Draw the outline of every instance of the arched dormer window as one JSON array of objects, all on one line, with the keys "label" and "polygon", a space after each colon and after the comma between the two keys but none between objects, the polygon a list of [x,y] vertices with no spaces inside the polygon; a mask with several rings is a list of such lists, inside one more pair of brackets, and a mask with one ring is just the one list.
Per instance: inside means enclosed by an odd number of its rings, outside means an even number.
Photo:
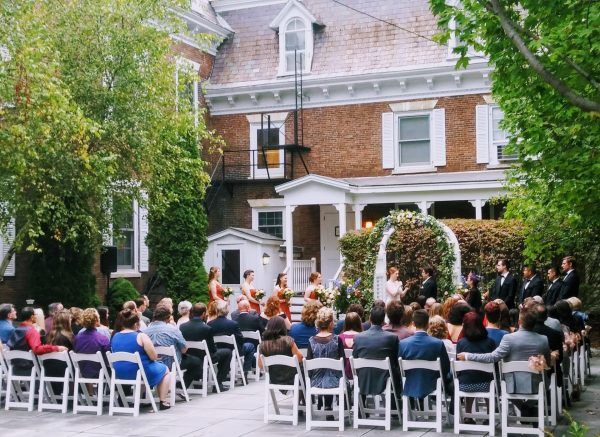
[{"label": "arched dormer window", "polygon": [[295,69],[294,61],[298,63],[297,67],[298,71],[307,70],[306,65],[306,46],[307,42],[306,33],[306,26],[303,20],[294,17],[287,25],[284,33],[285,49],[285,73],[294,73]]}]

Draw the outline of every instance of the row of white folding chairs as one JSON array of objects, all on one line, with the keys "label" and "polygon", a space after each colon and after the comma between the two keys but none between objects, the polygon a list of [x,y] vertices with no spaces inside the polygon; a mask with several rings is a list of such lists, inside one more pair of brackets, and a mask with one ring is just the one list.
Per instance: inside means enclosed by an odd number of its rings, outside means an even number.
[{"label": "row of white folding chairs", "polygon": [[[343,431],[346,412],[344,401],[347,396],[343,360],[317,359],[304,361],[304,375],[296,357],[278,355],[269,357],[260,356],[266,372],[264,418],[266,424],[269,420],[290,421],[294,426],[298,424],[298,410],[306,410],[306,426],[308,431],[313,426],[335,426]],[[435,390],[423,400],[424,408],[412,409],[408,396],[402,395],[402,413],[398,411],[399,403],[389,360],[375,360],[350,357],[350,361],[354,380],[353,424],[356,429],[359,425],[382,426],[387,430],[391,429],[391,416],[396,415],[401,420],[404,432],[411,428],[428,428],[441,433],[444,413],[442,407],[449,413],[440,362],[419,360],[399,360],[403,383],[406,382],[408,370],[425,369],[438,373]],[[496,405],[499,401],[496,386],[497,375],[493,364],[451,361],[454,378],[454,432],[459,435],[462,431],[485,431],[494,437],[497,421]],[[542,371],[537,394],[514,394],[508,393],[504,379],[500,379],[501,393],[500,411],[502,434],[514,433],[543,435],[546,416],[550,416],[549,421],[555,425],[556,397],[551,395],[553,399],[552,413],[548,414],[545,385],[545,376]],[[358,370],[367,368],[384,370],[389,374],[383,395],[385,405],[383,411],[365,407],[358,382]],[[337,397],[337,421],[313,421],[311,395],[331,394]],[[488,392],[461,392],[457,373],[468,370],[482,371],[490,374],[492,382]],[[319,368],[335,369],[341,373],[339,387],[332,389],[319,389],[311,386],[309,372]],[[510,416],[508,403],[515,400],[535,400],[538,404],[538,415],[534,417]],[[269,367],[274,365],[294,368],[296,373],[293,384],[275,384],[270,382]],[[486,414],[463,411],[461,399],[472,398],[486,400],[487,410]],[[530,369],[528,362],[503,362],[500,366],[501,375],[515,372],[540,373]],[[290,391],[292,395],[291,415],[281,415],[282,406],[277,399],[277,390]],[[538,421],[538,428],[512,426],[508,420],[524,422]],[[487,419],[489,424],[483,425],[464,423],[465,418]],[[556,380],[554,375],[550,385],[551,392],[556,393]],[[430,403],[435,397],[435,410],[427,409]],[[392,412],[392,395],[396,400],[396,411]],[[275,411],[274,415],[269,414],[269,399]],[[301,395],[306,401],[304,407],[298,403]],[[434,422],[428,419],[435,417]]]},{"label": "row of white folding chairs", "polygon": [[[55,352],[37,356],[30,351],[3,350],[0,359],[0,365],[6,381],[5,409],[16,408],[25,408],[29,411],[33,411],[36,396],[38,400],[38,411],[51,410],[59,410],[63,413],[67,412],[69,400],[73,399],[73,413],[86,412],[94,412],[98,415],[102,414],[104,400],[109,400],[109,416],[119,412],[139,415],[139,407],[143,385],[147,400],[156,412],[156,404],[145,374],[139,353],[134,354],[123,352],[107,353],[106,358],[110,367],[110,372],[101,353],[89,354],[70,352]],[[175,381],[180,380],[185,400],[190,401],[183,382],[183,373],[176,359],[174,346],[169,347],[157,347],[157,352],[162,355],[172,356],[173,361],[171,372],[171,405],[175,404]],[[135,380],[117,379],[114,370],[114,362],[129,362],[135,364],[138,369]],[[43,363],[49,360],[63,363],[66,368],[62,376],[48,376]],[[89,378],[82,375],[81,363],[96,363],[100,369],[96,377]],[[15,360],[27,361],[31,367],[27,375],[18,375],[15,368]],[[51,383],[62,384],[62,395],[56,395]],[[123,390],[123,386],[132,386],[134,395],[128,398]],[[110,387],[108,398],[106,396],[105,385]],[[74,394],[70,396],[71,384],[74,388]],[[115,405],[120,398],[122,406]],[[89,393],[95,386],[96,393]],[[133,407],[129,407],[129,402],[133,402]]]}]

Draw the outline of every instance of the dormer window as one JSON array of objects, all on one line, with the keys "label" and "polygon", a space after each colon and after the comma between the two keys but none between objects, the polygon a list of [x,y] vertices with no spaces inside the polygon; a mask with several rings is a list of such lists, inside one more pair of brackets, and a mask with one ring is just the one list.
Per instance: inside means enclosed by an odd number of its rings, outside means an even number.
[{"label": "dormer window", "polygon": [[287,75],[293,75],[296,71],[306,73],[311,72],[314,34],[314,27],[323,26],[310,11],[301,3],[297,0],[289,0],[277,16],[270,22],[270,27],[279,33],[279,51],[280,57],[278,75],[282,76]]},{"label": "dormer window", "polygon": [[306,25],[300,18],[293,18],[287,25],[284,33],[285,47],[285,72],[290,73],[294,73],[296,69],[294,62],[296,62],[298,71],[306,70]]}]

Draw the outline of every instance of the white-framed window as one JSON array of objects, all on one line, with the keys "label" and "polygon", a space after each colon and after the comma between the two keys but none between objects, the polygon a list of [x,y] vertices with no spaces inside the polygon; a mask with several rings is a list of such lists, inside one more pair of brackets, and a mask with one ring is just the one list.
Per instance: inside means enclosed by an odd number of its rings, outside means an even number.
[{"label": "white-framed window", "polygon": [[147,245],[145,241],[148,231],[148,226],[147,209],[139,204],[137,200],[133,200],[126,198],[114,198],[112,202],[112,222],[110,227],[112,231],[112,238],[107,241],[113,244],[117,249],[117,272],[110,275],[113,277],[139,277],[141,273],[149,270],[149,254]]},{"label": "white-framed window", "polygon": [[178,110],[192,111],[194,115],[195,124],[198,125],[199,99],[199,83],[198,76],[200,64],[184,58],[178,58],[175,76],[176,94],[176,105]]},{"label": "white-framed window", "polygon": [[284,149],[269,149],[269,146],[285,145],[285,126],[283,123],[279,127],[279,123],[269,129],[266,123],[261,124],[259,123],[250,123],[250,148],[251,178],[279,178],[284,176]]},{"label": "white-framed window", "polygon": [[504,115],[500,107],[494,104],[489,104],[485,105],[478,105],[476,108],[476,141],[477,163],[488,163],[491,165],[500,165],[517,160],[517,155],[506,153],[505,149],[510,139],[509,133],[502,129],[500,125],[503,119]]},{"label": "white-framed window", "polygon": [[[0,260],[4,259],[6,255],[14,241],[16,235],[16,231],[15,220],[11,219],[6,226],[5,232],[0,232]],[[11,258],[3,275],[7,277],[12,277],[16,275],[16,252]]]},{"label": "white-framed window", "polygon": [[392,169],[394,173],[407,173],[435,171],[437,166],[446,166],[445,125],[445,109],[436,109],[420,111],[406,111],[382,113],[382,165],[384,169]]},{"label": "white-framed window", "polygon": [[290,74],[294,73],[297,68],[298,72],[305,70],[306,58],[306,45],[307,41],[306,34],[306,24],[301,18],[293,18],[286,26],[284,34],[285,66],[285,72]]},{"label": "white-framed window", "polygon": [[284,208],[274,207],[268,207],[264,208],[252,208],[252,229],[283,239],[285,235],[285,219]]}]

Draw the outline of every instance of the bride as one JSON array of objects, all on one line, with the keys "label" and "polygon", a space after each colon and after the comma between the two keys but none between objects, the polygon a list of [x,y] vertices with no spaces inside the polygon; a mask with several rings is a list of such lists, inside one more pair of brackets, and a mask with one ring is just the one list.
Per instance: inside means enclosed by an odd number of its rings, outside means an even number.
[{"label": "bride", "polygon": [[403,289],[403,283],[398,278],[399,274],[399,270],[395,267],[390,267],[388,270],[388,280],[386,283],[385,292],[386,290],[386,302],[393,300],[401,300],[405,295],[408,290]]}]

